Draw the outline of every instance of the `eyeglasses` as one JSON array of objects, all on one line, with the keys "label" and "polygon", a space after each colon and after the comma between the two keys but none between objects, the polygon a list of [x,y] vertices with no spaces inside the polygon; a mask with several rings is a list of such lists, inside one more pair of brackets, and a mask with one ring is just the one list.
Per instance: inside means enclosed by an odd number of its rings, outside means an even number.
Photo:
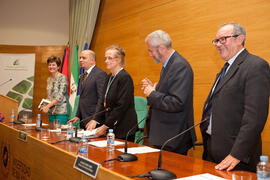
[{"label": "eyeglasses", "polygon": [[111,60],[119,57],[113,57],[107,56],[109,57],[104,57],[104,61],[108,60],[106,59]]},{"label": "eyeglasses", "polygon": [[226,43],[227,39],[233,37],[237,37],[240,35],[232,35],[230,36],[224,36],[217,39],[214,39],[212,42],[213,45],[217,45],[218,41],[219,42],[222,44]]}]

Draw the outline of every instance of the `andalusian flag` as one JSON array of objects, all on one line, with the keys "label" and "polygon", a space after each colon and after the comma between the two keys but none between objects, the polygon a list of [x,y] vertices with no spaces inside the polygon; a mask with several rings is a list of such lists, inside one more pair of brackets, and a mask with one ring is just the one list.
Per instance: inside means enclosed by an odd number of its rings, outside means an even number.
[{"label": "andalusian flag", "polygon": [[[84,69],[82,68],[80,68],[80,77],[83,76],[84,72]],[[84,50],[87,50],[88,48],[88,44],[86,43],[85,42]],[[80,93],[80,88],[79,88],[77,92],[77,95],[81,94]],[[80,87],[80,79],[79,80],[78,87]]]},{"label": "andalusian flag", "polygon": [[78,55],[78,45],[76,45],[74,55],[72,66],[71,78],[70,79],[70,93],[69,102],[71,106],[70,111],[70,119],[74,117],[75,117],[78,105],[79,97],[80,96],[77,96],[78,83],[79,79],[79,72]]}]

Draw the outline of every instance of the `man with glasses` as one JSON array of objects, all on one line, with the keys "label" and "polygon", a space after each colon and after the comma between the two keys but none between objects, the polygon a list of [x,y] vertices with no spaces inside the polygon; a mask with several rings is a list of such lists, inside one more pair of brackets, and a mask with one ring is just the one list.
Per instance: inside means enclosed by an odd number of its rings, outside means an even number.
[{"label": "man with glasses", "polygon": [[203,138],[204,148],[203,159],[217,163],[215,168],[219,170],[230,170],[235,169],[252,171],[255,172],[257,163],[262,152],[262,148],[261,133],[267,120],[269,104],[270,76],[270,72],[268,63],[262,59],[249,53],[244,47],[246,35],[245,29],[241,25],[233,23],[228,23],[221,25],[216,35],[216,39],[212,41],[219,53],[221,57],[226,63],[217,77],[206,101],[204,106],[202,120],[208,120],[200,125]]}]

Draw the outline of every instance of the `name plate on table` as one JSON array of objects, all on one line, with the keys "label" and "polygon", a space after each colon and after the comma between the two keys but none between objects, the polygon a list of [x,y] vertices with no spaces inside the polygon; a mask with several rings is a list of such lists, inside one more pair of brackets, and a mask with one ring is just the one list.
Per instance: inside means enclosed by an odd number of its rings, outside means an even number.
[{"label": "name plate on table", "polygon": [[93,161],[78,155],[76,159],[73,167],[78,170],[95,179],[99,169],[100,164],[97,163]]},{"label": "name plate on table", "polygon": [[19,131],[18,138],[19,139],[25,142],[27,142],[27,135],[29,135],[25,132],[21,131]]}]

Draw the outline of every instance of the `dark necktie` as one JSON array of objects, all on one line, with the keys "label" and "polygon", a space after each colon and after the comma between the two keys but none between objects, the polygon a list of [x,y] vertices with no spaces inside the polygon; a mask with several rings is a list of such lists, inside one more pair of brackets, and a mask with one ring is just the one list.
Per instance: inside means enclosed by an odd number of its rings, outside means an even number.
[{"label": "dark necktie", "polygon": [[160,80],[164,72],[165,68],[164,69],[163,65],[160,73]]},{"label": "dark necktie", "polygon": [[84,84],[86,79],[87,79],[87,74],[89,73],[85,72],[84,73],[82,79],[81,86],[82,84],[82,88]]},{"label": "dark necktie", "polygon": [[212,91],[214,92],[218,85],[222,80],[224,77],[226,73],[227,68],[229,67],[229,63],[227,62],[226,62],[223,67],[219,76],[218,82],[217,82],[214,90]]},{"label": "dark necktie", "polygon": [[160,74],[160,78],[158,83],[156,87],[156,90],[160,89],[159,88],[160,83],[162,78],[162,76],[165,70],[165,69],[162,65],[162,68]]},{"label": "dark necktie", "polygon": [[[229,63],[227,62],[226,62],[221,71],[219,75],[217,80],[216,85],[214,84],[212,89],[211,90],[210,97],[208,97],[208,99],[204,107],[203,116],[203,121],[206,118],[210,119],[210,116],[212,112],[212,101],[214,93],[220,83],[223,79],[226,73],[227,68],[229,67]],[[209,124],[209,121],[207,121],[207,124]]]}]

